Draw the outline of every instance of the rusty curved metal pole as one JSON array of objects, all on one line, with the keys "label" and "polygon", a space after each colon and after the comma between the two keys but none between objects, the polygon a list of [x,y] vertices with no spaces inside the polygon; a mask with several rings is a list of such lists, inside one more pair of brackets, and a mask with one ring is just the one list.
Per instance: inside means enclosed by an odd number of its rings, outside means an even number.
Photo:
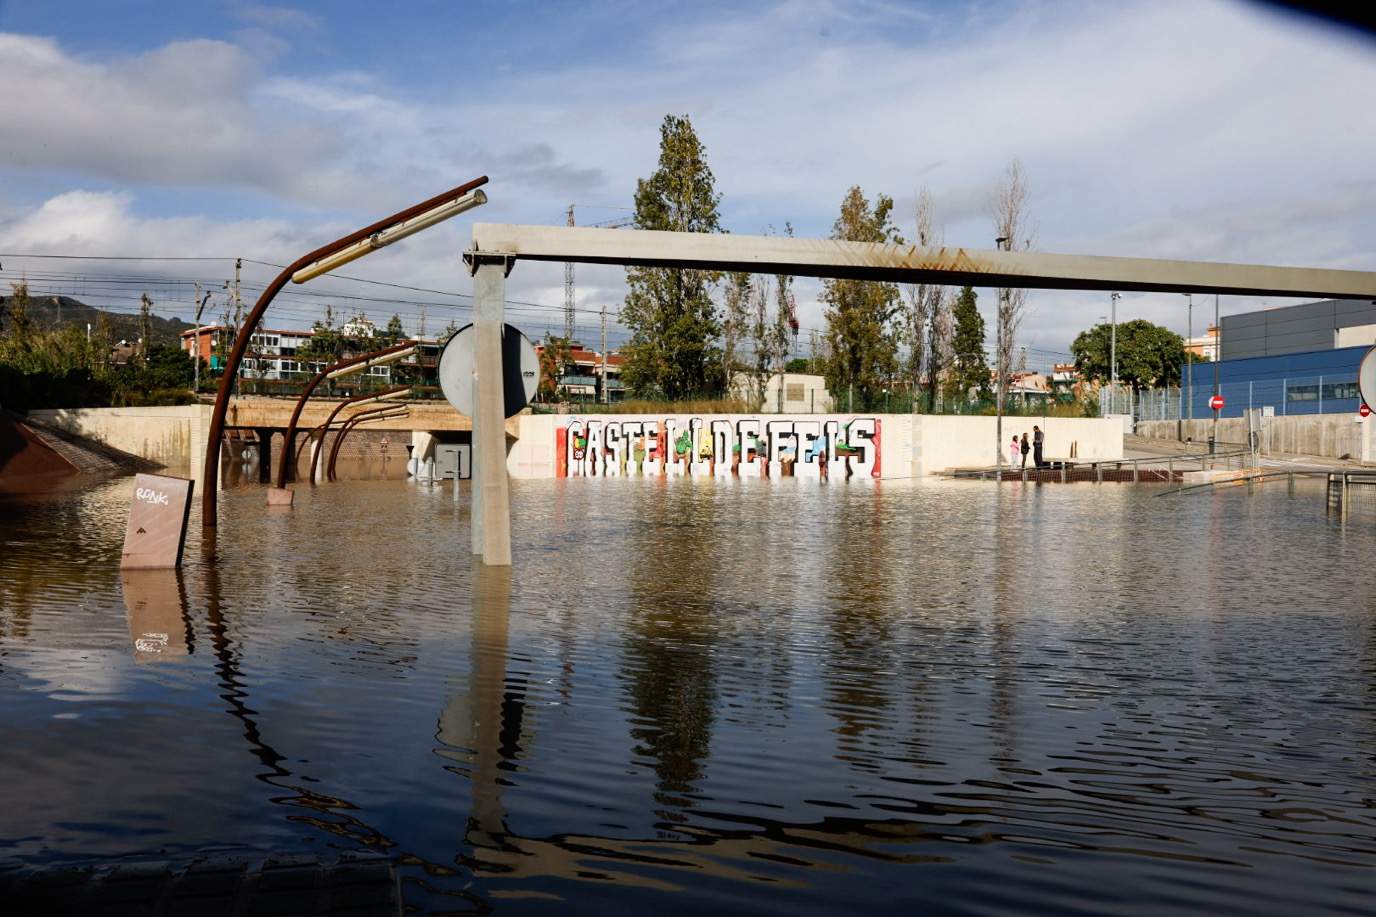
[{"label": "rusty curved metal pole", "polygon": [[[344,439],[359,424],[407,416],[409,408],[404,405],[385,405],[378,408],[372,408],[353,415],[344,422],[336,436],[331,448],[325,475],[327,483],[335,481],[336,462]],[[393,414],[383,413],[388,411],[397,412]]]},{"label": "rusty curved metal pole", "polygon": [[320,454],[323,449],[325,433],[343,408],[355,403],[388,397],[407,391],[411,388],[408,384],[387,389],[380,392],[364,393],[341,401],[331,412],[326,421],[311,431],[308,441],[319,431],[320,435],[320,446],[311,457],[308,480],[314,485]]},{"label": "rusty curved metal pole", "polygon": [[[310,430],[300,446],[296,448],[293,460],[293,475],[295,475],[295,469],[299,467],[299,460],[306,447],[318,433],[322,436],[327,430],[324,424],[320,424]],[[341,425],[346,421],[336,421]]]},{"label": "rusty curved metal pole", "polygon": [[[370,362],[417,345],[418,342],[413,340],[380,349],[358,357],[338,361],[325,367],[310,381],[296,403],[285,434],[284,443],[284,455],[289,451],[295,435],[298,422],[306,403],[317,386],[332,373],[361,364],[366,364]],[[285,487],[289,476],[294,479],[296,466],[294,461],[290,465],[284,462],[279,465],[275,486],[280,489]],[[299,461],[299,450],[296,457]]]},{"label": "rusty curved metal pole", "polygon": [[250,339],[272,300],[295,272],[310,265],[393,225],[421,214],[451,199],[467,193],[488,182],[487,176],[480,177],[383,219],[306,254],[289,265],[265,288],[235,339],[218,388],[207,438],[202,482],[202,523],[205,528],[216,527],[218,519],[217,490],[221,445],[230,394]]}]

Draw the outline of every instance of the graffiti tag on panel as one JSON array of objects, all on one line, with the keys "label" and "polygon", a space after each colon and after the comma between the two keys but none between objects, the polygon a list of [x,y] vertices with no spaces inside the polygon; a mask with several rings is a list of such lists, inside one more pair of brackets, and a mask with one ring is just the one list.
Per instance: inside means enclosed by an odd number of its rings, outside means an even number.
[{"label": "graffiti tag on panel", "polygon": [[556,430],[556,477],[611,477],[640,475],[840,479],[881,476],[881,420],[875,417],[800,419],[674,417],[660,420],[589,418],[571,418]]}]

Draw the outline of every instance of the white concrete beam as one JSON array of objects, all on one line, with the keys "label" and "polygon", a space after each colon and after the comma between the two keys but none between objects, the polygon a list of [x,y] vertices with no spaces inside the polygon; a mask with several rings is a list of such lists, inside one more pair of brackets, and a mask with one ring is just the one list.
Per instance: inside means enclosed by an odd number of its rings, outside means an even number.
[{"label": "white concrete beam", "polygon": [[781,237],[477,223],[472,231],[475,251],[525,260],[705,269],[957,286],[1214,293],[1233,295],[1376,299],[1376,273],[1339,270],[1154,259],[937,248]]}]

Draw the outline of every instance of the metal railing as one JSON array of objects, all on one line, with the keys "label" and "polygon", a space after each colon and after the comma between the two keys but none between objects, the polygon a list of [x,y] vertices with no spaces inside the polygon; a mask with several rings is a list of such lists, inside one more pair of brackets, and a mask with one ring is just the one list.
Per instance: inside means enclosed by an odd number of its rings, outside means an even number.
[{"label": "metal railing", "polygon": [[1090,481],[1101,483],[1107,480],[1137,483],[1145,481],[1177,481],[1186,471],[1241,470],[1259,467],[1259,454],[1250,448],[1239,448],[1234,450],[1209,453],[1189,453],[1141,458],[1086,461],[1050,459],[1040,468],[984,469],[965,469],[954,471],[953,477],[985,480],[1034,482],[1058,481],[1065,484],[1074,481]]},{"label": "metal railing", "polygon": [[1366,515],[1376,516],[1376,472],[1360,471],[1342,471],[1327,473],[1326,496],[1326,511],[1339,517],[1341,521],[1346,521],[1354,510]]}]

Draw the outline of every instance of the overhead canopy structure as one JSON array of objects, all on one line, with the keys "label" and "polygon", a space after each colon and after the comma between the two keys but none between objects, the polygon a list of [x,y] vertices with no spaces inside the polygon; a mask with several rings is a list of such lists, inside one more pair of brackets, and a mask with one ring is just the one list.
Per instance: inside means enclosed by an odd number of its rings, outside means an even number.
[{"label": "overhead canopy structure", "polygon": [[784,237],[480,223],[473,228],[474,251],[484,255],[522,260],[684,268],[960,286],[1166,292],[1325,298],[1376,298],[1376,273],[1340,270],[1104,256],[939,248]]}]

